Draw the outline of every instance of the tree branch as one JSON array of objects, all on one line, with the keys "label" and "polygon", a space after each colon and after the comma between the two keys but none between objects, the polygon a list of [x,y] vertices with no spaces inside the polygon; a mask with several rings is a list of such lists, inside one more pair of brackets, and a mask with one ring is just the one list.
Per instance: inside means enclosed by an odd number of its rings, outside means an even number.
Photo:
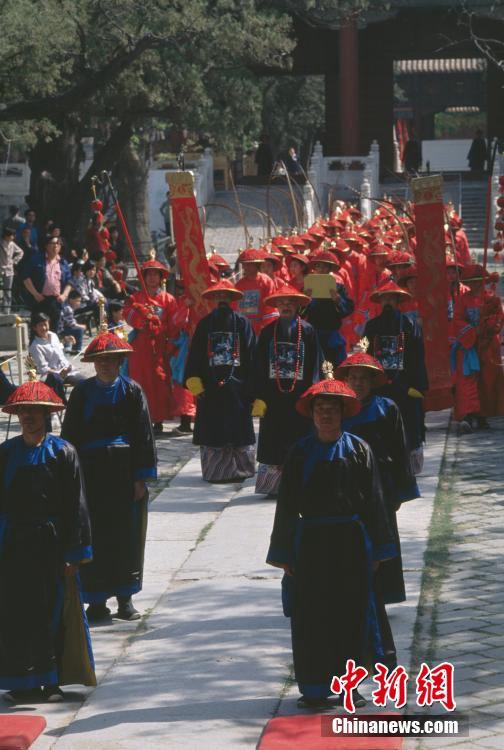
[{"label": "tree branch", "polygon": [[63,93],[35,100],[18,102],[2,107],[0,103],[0,121],[38,120],[47,117],[52,119],[56,116],[69,113],[82,108],[83,100],[87,100],[109,84],[123,71],[134,63],[147,50],[160,46],[163,40],[150,34],[146,34],[142,38],[138,39],[130,49],[122,49],[100,69],[87,76],[84,80]]}]

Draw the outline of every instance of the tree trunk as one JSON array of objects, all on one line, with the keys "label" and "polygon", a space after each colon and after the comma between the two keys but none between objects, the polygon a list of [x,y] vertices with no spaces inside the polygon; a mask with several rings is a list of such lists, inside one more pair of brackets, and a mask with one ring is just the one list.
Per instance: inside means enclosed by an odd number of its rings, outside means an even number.
[{"label": "tree trunk", "polygon": [[68,209],[68,199],[79,184],[79,169],[83,156],[81,144],[81,123],[78,117],[70,116],[56,124],[62,133],[53,140],[48,142],[41,138],[30,152],[29,161],[31,172],[28,203],[37,213],[39,225],[43,228],[48,220],[52,219],[62,227],[63,235],[71,239],[73,230]]},{"label": "tree trunk", "polygon": [[142,143],[137,149],[130,139],[114,169],[114,176],[119,199],[136,252],[139,257],[147,258],[152,247],[152,241],[150,229],[148,190],[148,177],[149,169],[146,150]]}]

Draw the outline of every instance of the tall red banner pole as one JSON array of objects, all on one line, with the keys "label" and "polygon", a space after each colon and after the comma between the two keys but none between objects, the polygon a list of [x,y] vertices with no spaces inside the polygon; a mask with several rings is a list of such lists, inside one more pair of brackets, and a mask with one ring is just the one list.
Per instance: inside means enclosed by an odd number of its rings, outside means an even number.
[{"label": "tall red banner pole", "polygon": [[203,236],[196,199],[194,193],[194,177],[189,171],[166,173],[166,180],[169,185],[170,193],[169,198],[172,211],[173,228],[177,251],[177,260],[180,272],[187,292],[194,302],[193,311],[193,319],[194,323],[210,312],[210,305],[201,296],[202,291],[210,286],[211,282],[210,270],[206,256]]},{"label": "tall red banner pole", "polygon": [[416,251],[417,277],[417,296],[423,331],[426,364],[429,380],[429,391],[425,400],[425,410],[440,410],[452,406],[450,360],[448,338],[448,317],[447,313],[448,287],[446,268],[443,193],[443,180],[441,174],[411,179],[415,208],[415,217],[417,246]]}]

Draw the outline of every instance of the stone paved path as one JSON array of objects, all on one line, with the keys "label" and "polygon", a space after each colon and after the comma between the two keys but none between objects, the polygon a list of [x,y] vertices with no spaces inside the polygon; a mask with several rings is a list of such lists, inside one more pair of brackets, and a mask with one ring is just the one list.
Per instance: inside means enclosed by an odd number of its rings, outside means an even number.
[{"label": "stone paved path", "polygon": [[[470,725],[469,737],[431,740],[424,740],[416,745],[416,750],[450,747],[454,750],[473,748],[495,750],[504,748],[504,606],[502,570],[504,519],[504,494],[502,489],[504,440],[504,419],[491,419],[492,430],[459,436],[453,426],[450,432],[441,479],[431,526],[417,626],[417,638],[414,650],[416,667],[424,660],[432,665],[448,660],[455,665],[455,694],[458,711],[468,717]],[[443,713],[434,706],[430,713]]]},{"label": "stone paved path", "polygon": [[[244,231],[235,214],[237,210],[235,197],[232,191],[218,191],[211,205],[207,209],[205,233],[205,245],[208,253],[212,244],[233,266],[239,251],[245,247],[245,238]],[[258,213],[256,209],[263,212],[267,212],[267,192],[265,187],[259,187],[238,186],[238,194],[247,227],[254,240],[253,246],[257,247],[261,238],[267,237],[267,221],[265,216]],[[273,221],[272,230],[275,235],[275,223],[279,232],[295,225],[292,204],[286,187],[273,186],[270,191],[271,216]]]}]

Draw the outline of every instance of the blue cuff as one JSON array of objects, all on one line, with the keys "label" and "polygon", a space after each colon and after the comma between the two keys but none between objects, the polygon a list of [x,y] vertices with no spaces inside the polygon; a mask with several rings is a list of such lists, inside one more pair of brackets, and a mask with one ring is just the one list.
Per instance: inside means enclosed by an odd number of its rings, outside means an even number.
[{"label": "blue cuff", "polygon": [[293,565],[293,555],[284,550],[281,550],[277,548],[270,546],[267,556],[266,561],[269,564],[276,563],[289,565]]},{"label": "blue cuff", "polygon": [[398,493],[398,499],[401,503],[404,502],[419,498],[421,495],[418,485],[416,481],[415,481],[409,485],[409,486]]},{"label": "blue cuff", "polygon": [[91,545],[88,546],[75,548],[69,551],[65,556],[65,562],[71,563],[75,562],[88,561],[92,560],[93,554]]},{"label": "blue cuff", "polygon": [[157,479],[157,470],[154,466],[149,468],[137,469],[134,473],[134,479],[136,480]]},{"label": "blue cuff", "polygon": [[374,562],[385,560],[391,558],[398,557],[398,551],[397,547],[395,543],[388,543],[390,544],[376,545],[373,546],[373,553],[372,557]]}]

